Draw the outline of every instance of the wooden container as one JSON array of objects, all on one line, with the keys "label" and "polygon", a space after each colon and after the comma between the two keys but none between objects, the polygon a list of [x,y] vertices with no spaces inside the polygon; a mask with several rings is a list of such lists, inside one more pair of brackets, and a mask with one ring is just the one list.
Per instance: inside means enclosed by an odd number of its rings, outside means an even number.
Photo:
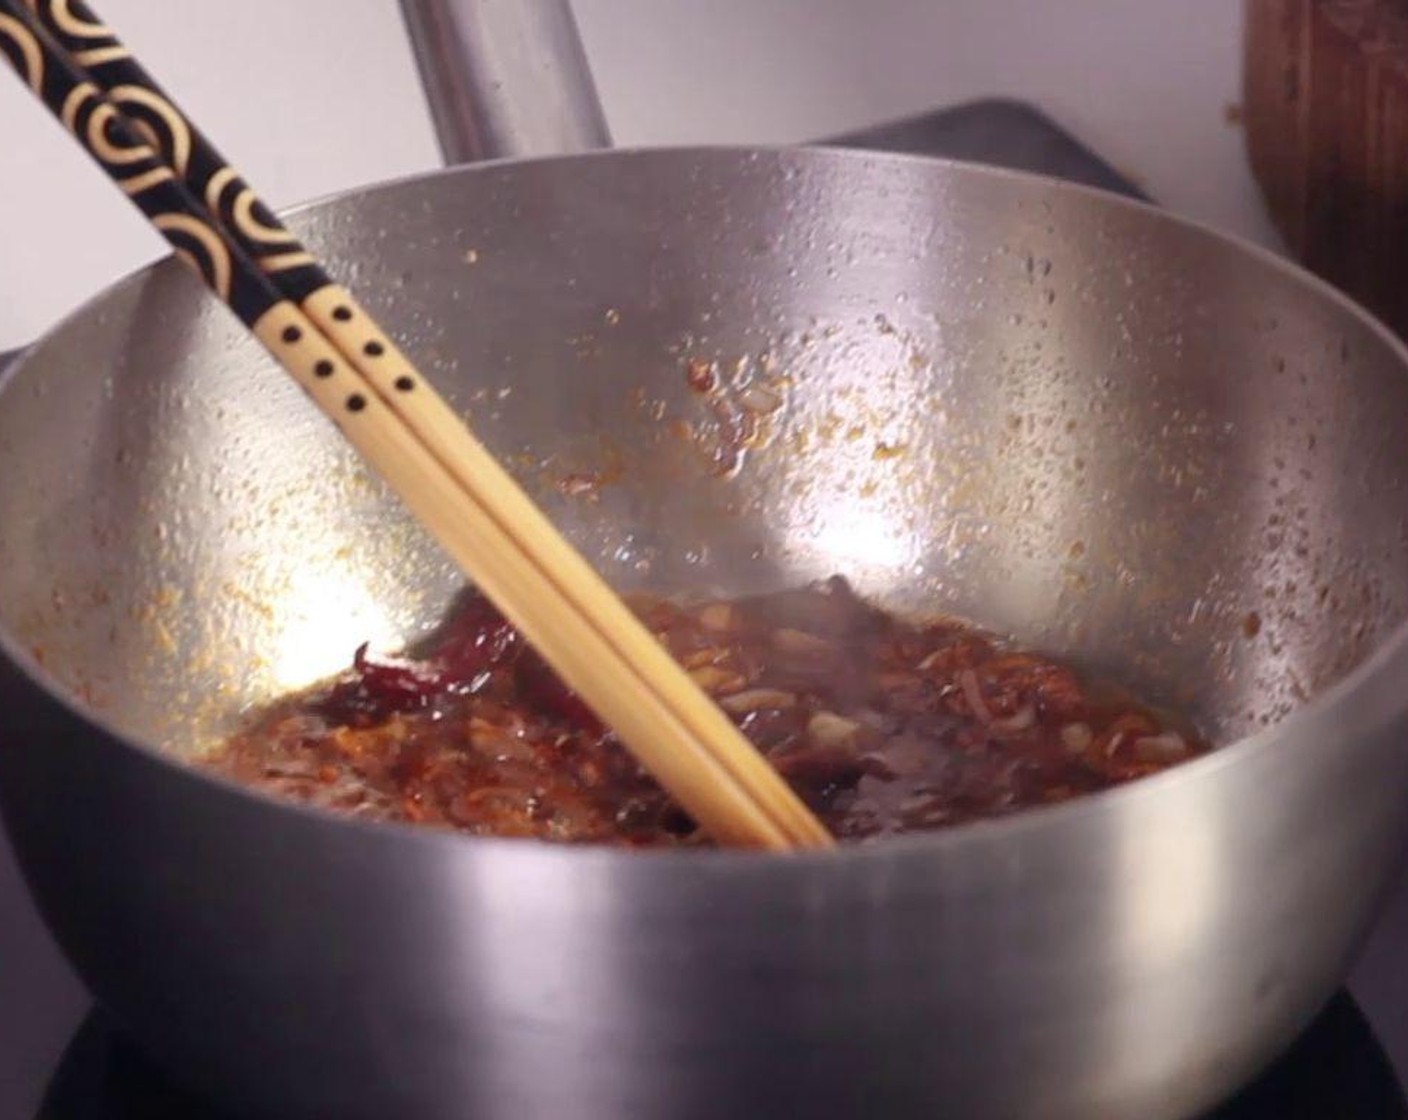
[{"label": "wooden container", "polygon": [[1245,0],[1244,118],[1250,163],[1277,226],[1298,260],[1372,309],[1400,333],[1408,336],[1408,0]]}]

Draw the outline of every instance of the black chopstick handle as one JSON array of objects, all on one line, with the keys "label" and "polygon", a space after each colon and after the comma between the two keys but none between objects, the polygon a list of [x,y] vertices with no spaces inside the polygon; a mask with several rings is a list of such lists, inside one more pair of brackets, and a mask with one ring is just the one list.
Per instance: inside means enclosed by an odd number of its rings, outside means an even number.
[{"label": "black chopstick handle", "polygon": [[131,120],[109,100],[72,56],[53,40],[23,0],[0,0],[0,53],[33,92],[167,240],[178,255],[194,267],[208,286],[250,327],[283,297],[259,268],[251,268],[244,255],[176,173]]},{"label": "black chopstick handle", "polygon": [[285,297],[301,304],[313,293],[334,283],[292,232],[288,230],[119,39],[83,0],[28,0],[35,18],[126,116],[141,123],[163,158],[254,261],[272,278]]},{"label": "black chopstick handle", "polygon": [[392,400],[415,384],[410,361],[347,290],[335,281],[293,233],[277,217],[206,136],[84,0],[26,0],[38,23],[76,60],[117,108],[140,126],[166,162],[204,204],[215,224],[263,271],[281,297],[298,305],[320,328],[337,340],[346,358],[356,364],[382,395]]},{"label": "black chopstick handle", "polygon": [[[66,125],[65,107],[73,108],[77,138],[225,302],[284,362],[288,336],[307,334],[307,329],[270,328],[296,307],[332,342],[340,356],[311,363],[296,362],[302,387],[317,395],[345,360],[379,396],[392,403],[414,391],[420,380],[408,358],[346,289],[334,281],[294,235],[286,229],[178,107],[159,88],[122,43],[80,0],[0,0],[0,50]],[[122,151],[110,152],[111,144],[95,144],[89,117],[100,115],[99,141],[109,132]],[[122,163],[140,153],[141,163]]]},{"label": "black chopstick handle", "polygon": [[391,402],[414,389],[413,364],[346,288],[334,281],[292,232],[272,212],[249,185],[84,0],[27,0],[37,22],[78,62],[111,101],[145,131],[166,162],[204,204],[224,232],[267,276],[282,297],[298,305],[319,328],[335,340],[346,359],[357,367],[379,394]]}]

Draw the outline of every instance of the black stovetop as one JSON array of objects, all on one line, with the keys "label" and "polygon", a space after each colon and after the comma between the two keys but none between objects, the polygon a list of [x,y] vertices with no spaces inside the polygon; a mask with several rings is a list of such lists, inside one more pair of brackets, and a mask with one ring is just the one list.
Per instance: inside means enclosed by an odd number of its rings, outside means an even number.
[{"label": "black stovetop", "polygon": [[[1207,1120],[1408,1120],[1408,1108],[1393,1067],[1375,1041],[1370,1027],[1350,996],[1341,993],[1299,1041],[1261,1079]],[[241,1120],[175,1085],[140,1055],[99,1012],[93,1012],[78,1031],[51,1078],[35,1120]]]},{"label": "black stovetop", "polygon": [[[179,1088],[144,1059],[100,1011],[96,1011],[47,936],[25,892],[6,841],[0,831],[0,1120],[235,1120],[216,1107]],[[1402,1083],[1408,1076],[1408,877],[1405,873],[1347,986],[1265,1076],[1213,1115],[1218,1120],[1408,1120]],[[1057,176],[1143,198],[1141,191],[1040,113],[1015,101],[983,101],[829,140],[830,144],[954,157]]]}]

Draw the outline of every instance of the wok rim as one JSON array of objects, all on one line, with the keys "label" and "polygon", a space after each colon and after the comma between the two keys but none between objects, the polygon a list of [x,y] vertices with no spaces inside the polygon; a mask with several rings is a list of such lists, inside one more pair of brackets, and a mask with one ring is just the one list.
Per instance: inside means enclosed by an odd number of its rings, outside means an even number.
[{"label": "wok rim", "polygon": [[[1349,704],[1396,659],[1408,654],[1407,616],[1350,671],[1275,724],[1213,748],[1208,754],[1130,783],[1082,795],[1062,803],[1025,808],[1010,815],[860,843],[840,843],[834,849],[775,852],[736,848],[632,848],[477,835],[396,821],[371,821],[266,793],[117,730],[73,696],[0,624],[0,652],[55,705],[107,741],[212,795],[239,797],[251,809],[284,813],[369,834],[367,839],[402,845],[435,846],[451,856],[450,846],[492,854],[569,861],[580,867],[596,862],[671,871],[681,865],[717,872],[761,865],[808,869],[894,857],[939,857],[970,846],[1011,844],[1024,834],[1054,830],[1100,812],[1212,776],[1270,748],[1308,722]],[[1056,177],[949,158],[815,143],[806,144],[637,146],[566,155],[496,159],[405,174],[323,194],[279,210],[280,218],[293,219],[324,207],[435,180],[586,161],[629,163],[640,160],[708,158],[751,161],[766,157],[854,163],[913,165],[950,177],[1013,182],[1029,190],[1084,198],[1098,205],[1142,215],[1141,220],[1209,239],[1222,251],[1240,255],[1273,270],[1366,327],[1397,359],[1401,374],[1408,377],[1408,345],[1364,306],[1294,261],[1249,239],[1140,199]],[[156,270],[185,268],[172,253],[128,271],[78,304],[17,353],[0,375],[0,408],[36,353],[128,286],[144,283]],[[1329,740],[1309,749],[1332,750],[1338,744]]]}]

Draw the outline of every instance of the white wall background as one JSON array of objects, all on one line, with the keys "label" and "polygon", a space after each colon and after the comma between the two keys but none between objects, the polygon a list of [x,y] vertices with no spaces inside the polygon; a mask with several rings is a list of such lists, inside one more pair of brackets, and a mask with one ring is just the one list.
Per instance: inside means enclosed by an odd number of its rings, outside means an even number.
[{"label": "white wall background", "polygon": [[[1169,206],[1244,235],[1274,244],[1245,167],[1241,134],[1225,120],[1225,106],[1238,97],[1241,4],[1236,0],[1058,0],[574,0],[613,133],[619,145],[805,140],[979,96],[1000,93],[1031,98]],[[275,206],[435,166],[439,158],[394,0],[100,0],[99,10]],[[162,252],[162,244],[16,81],[0,75],[0,349],[21,345],[102,286]]]}]

